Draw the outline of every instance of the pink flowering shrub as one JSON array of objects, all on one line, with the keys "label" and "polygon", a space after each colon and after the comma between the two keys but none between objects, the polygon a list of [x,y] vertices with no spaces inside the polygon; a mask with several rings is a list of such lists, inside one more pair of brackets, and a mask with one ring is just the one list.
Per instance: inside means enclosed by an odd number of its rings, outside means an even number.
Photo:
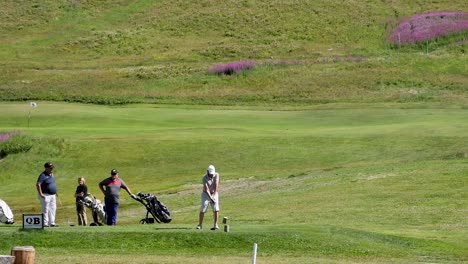
[{"label": "pink flowering shrub", "polygon": [[456,12],[441,11],[437,12],[431,12],[420,14],[401,20],[388,37],[388,42],[395,45],[417,43],[454,34],[466,32],[468,31],[468,12]]},{"label": "pink flowering shrub", "polygon": [[10,154],[12,154],[24,152],[28,152],[32,147],[33,143],[32,139],[26,136],[21,135],[20,131],[11,131],[13,132],[0,133],[0,160]]},{"label": "pink flowering shrub", "polygon": [[18,135],[21,133],[18,131],[14,131],[5,133],[0,132],[0,142],[4,142],[10,140],[14,135]]},{"label": "pink flowering shrub", "polygon": [[208,69],[208,72],[212,74],[220,74],[231,75],[241,73],[254,68],[255,67],[255,63],[250,61],[242,61],[238,62],[235,62],[226,64],[218,65]]},{"label": "pink flowering shrub", "polygon": [[9,133],[0,133],[0,142],[3,142],[9,140],[11,136],[10,135]]}]

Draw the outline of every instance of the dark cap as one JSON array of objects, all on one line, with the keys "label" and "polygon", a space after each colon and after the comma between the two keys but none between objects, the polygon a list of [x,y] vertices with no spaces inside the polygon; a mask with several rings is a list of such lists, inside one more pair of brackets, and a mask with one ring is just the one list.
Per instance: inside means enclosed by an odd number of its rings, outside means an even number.
[{"label": "dark cap", "polygon": [[44,165],[45,168],[54,168],[54,165],[50,162],[46,162]]},{"label": "dark cap", "polygon": [[118,172],[116,169],[112,169],[111,171],[111,175],[115,175],[119,173]]}]

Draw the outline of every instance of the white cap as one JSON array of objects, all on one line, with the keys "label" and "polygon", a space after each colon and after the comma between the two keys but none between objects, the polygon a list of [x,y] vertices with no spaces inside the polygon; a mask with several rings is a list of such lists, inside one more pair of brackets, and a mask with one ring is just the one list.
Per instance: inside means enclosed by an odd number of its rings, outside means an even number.
[{"label": "white cap", "polygon": [[209,165],[207,171],[208,169],[208,173],[211,174],[215,174],[216,173],[214,165]]}]

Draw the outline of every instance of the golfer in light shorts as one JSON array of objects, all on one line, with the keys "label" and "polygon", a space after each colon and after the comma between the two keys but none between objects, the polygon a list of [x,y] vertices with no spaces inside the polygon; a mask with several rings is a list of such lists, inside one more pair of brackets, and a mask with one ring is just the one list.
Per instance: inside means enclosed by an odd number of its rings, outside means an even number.
[{"label": "golfer in light shorts", "polygon": [[218,223],[219,213],[219,197],[218,193],[219,183],[219,175],[216,171],[214,165],[209,165],[207,172],[202,179],[203,186],[203,190],[201,194],[201,204],[199,216],[199,224],[197,225],[197,229],[202,229],[202,227],[204,216],[207,210],[209,205],[211,205],[213,212],[214,220],[214,224],[211,230],[215,230],[219,229]]}]

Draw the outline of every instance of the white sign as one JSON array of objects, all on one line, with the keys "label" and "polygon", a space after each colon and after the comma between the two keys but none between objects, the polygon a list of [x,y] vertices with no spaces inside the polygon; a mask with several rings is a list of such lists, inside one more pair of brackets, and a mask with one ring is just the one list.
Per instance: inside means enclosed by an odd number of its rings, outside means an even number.
[{"label": "white sign", "polygon": [[43,229],[43,214],[23,214],[23,229]]}]

